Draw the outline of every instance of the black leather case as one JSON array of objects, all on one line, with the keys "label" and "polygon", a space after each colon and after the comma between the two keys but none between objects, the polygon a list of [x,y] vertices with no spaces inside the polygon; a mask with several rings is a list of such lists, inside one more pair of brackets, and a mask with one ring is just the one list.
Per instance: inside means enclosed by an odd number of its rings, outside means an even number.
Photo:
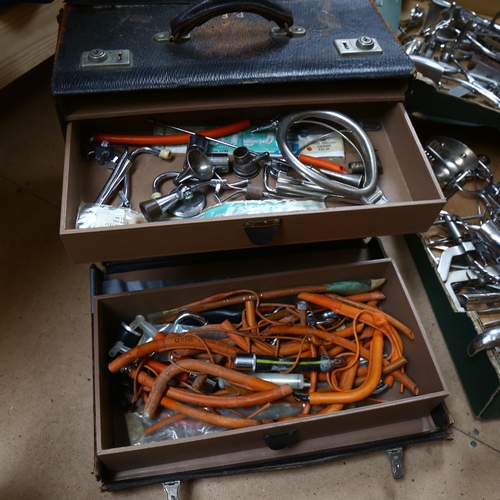
[{"label": "black leather case", "polygon": [[[295,82],[309,82],[313,93],[315,82],[355,80],[359,81],[403,79],[408,82],[414,66],[370,0],[282,0],[275,2],[251,1],[205,0],[201,2],[182,1],[136,5],[93,4],[73,2],[67,4],[61,18],[61,28],[52,81],[52,93],[57,96],[164,89],[257,84],[289,85]],[[104,65],[91,68],[82,68],[82,54],[94,49],[113,50],[130,50],[131,65],[119,67]],[[361,37],[374,38],[381,48],[381,54],[368,49],[356,55],[341,55],[335,45],[336,40],[356,40]],[[177,43],[166,41],[171,32]],[[180,44],[187,32],[190,41]],[[270,34],[281,29],[276,37]],[[155,36],[162,33],[162,42]]]}]

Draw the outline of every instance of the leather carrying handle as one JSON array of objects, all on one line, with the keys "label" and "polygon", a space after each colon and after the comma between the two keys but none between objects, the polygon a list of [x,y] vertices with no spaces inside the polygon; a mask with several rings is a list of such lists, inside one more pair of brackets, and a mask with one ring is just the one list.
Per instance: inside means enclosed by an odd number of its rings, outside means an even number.
[{"label": "leather carrying handle", "polygon": [[172,18],[170,24],[171,35],[174,40],[187,35],[195,28],[203,24],[213,18],[225,14],[235,12],[249,12],[257,14],[268,20],[273,21],[281,28],[288,31],[288,28],[293,25],[293,16],[290,10],[269,0],[203,0]]}]

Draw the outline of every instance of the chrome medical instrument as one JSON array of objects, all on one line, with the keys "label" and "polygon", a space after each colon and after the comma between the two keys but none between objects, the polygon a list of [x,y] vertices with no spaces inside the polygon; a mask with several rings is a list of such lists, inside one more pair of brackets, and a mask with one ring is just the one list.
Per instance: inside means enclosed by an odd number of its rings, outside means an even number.
[{"label": "chrome medical instrument", "polygon": [[214,168],[206,153],[208,142],[207,138],[198,134],[192,134],[188,143],[183,168],[179,175],[174,180],[174,184],[178,186],[185,181],[194,179],[201,181],[209,181],[214,175]]},{"label": "chrome medical instrument", "polygon": [[[481,96],[493,107],[500,108],[499,85],[498,77],[489,70],[487,76],[480,70],[475,72],[470,64],[467,70],[463,61],[471,61],[479,55],[483,58],[486,65],[500,62],[500,53],[498,41],[500,34],[499,14],[492,19],[481,17],[474,12],[466,9],[455,3],[442,0],[431,0],[422,30],[417,34],[412,34],[401,41],[406,53],[412,57],[419,72],[434,81],[439,89],[457,97],[472,96]],[[403,26],[402,33],[406,34]]]},{"label": "chrome medical instrument", "polygon": [[[215,189],[215,197],[218,205],[226,201],[219,198],[220,191],[226,189],[231,189],[235,191],[234,195],[241,193],[247,193],[248,181],[245,180],[234,183],[228,183],[227,179],[215,178],[207,181],[189,182],[183,183],[176,187],[164,196],[158,196],[159,192],[155,191],[152,195],[152,199],[141,202],[139,205],[141,211],[148,222],[152,222],[156,221],[169,210],[175,216],[184,218],[193,217],[199,215],[205,207],[205,196],[200,190],[205,187],[211,187]],[[153,183],[154,189],[157,189],[158,183]],[[166,176],[173,173],[166,173],[159,176]],[[230,194],[226,199],[232,197]]]},{"label": "chrome medical instrument", "polygon": [[240,146],[233,151],[233,165],[232,170],[235,175],[240,178],[249,179],[257,176],[265,162],[269,157],[269,153],[265,152],[257,155],[252,155],[251,151],[246,146]]},{"label": "chrome medical instrument", "polygon": [[478,353],[487,349],[492,349],[496,347],[500,346],[500,326],[495,328],[491,328],[483,332],[475,337],[470,343],[467,349],[468,355],[472,357]]},{"label": "chrome medical instrument", "polygon": [[[276,139],[281,153],[287,164],[306,179],[316,184],[329,193],[348,199],[358,200],[366,204],[383,204],[388,202],[377,184],[377,162],[374,148],[367,134],[359,124],[347,116],[338,112],[317,110],[319,111],[307,111],[290,114],[280,119],[277,129]],[[358,188],[331,179],[319,172],[306,166],[295,156],[287,142],[287,132],[293,126],[311,119],[325,121],[324,127],[328,127],[330,122],[340,125],[351,132],[358,145],[360,155],[366,166],[365,179],[362,187]]]},{"label": "chrome medical instrument", "polygon": [[[425,141],[424,148],[427,156],[431,162],[434,173],[444,194],[447,198],[457,190],[457,182],[463,183],[471,177],[473,171],[478,168],[480,160],[474,152],[464,144],[454,138],[443,136],[434,136]],[[468,174],[463,176],[464,171]]]},{"label": "chrome medical instrument", "polygon": [[[432,166],[433,171],[446,198],[448,198],[458,190],[468,194],[475,195],[481,198],[488,207],[495,203],[491,198],[491,191],[494,189],[491,182],[493,174],[488,165],[490,161],[488,157],[484,155],[477,155],[469,148],[464,144],[454,138],[443,136],[433,136],[424,143],[425,152]],[[472,191],[465,190],[463,187],[465,183],[473,179],[480,181],[488,183],[484,189]],[[466,218],[461,218],[462,222]]]},{"label": "chrome medical instrument", "polygon": [[456,222],[459,218],[446,212],[442,211],[440,217],[444,222],[450,234],[451,238],[454,242],[454,246],[451,246],[444,250],[439,261],[437,271],[444,283],[447,280],[453,258],[460,256],[464,257],[467,265],[483,278],[490,280],[495,283],[500,283],[500,277],[496,271],[492,271],[485,261],[484,256],[478,251],[477,247],[473,241],[467,241],[464,234],[462,234]]},{"label": "chrome medical instrument", "polygon": [[475,249],[474,245],[470,242],[463,242],[459,237],[458,245],[447,248],[441,255],[438,266],[438,273],[442,280],[445,281],[447,280],[451,265],[453,259],[459,256],[470,256],[470,253],[474,251]]},{"label": "chrome medical instrument", "polygon": [[159,148],[145,147],[139,147],[130,152],[127,149],[127,154],[122,154],[119,161],[99,194],[93,203],[98,204],[105,204],[109,201],[131,169],[134,160],[138,155],[146,153],[158,156],[164,159],[169,159],[171,156],[171,152]]},{"label": "chrome medical instrument", "polygon": [[422,23],[426,13],[425,9],[418,4],[416,4],[410,11],[409,18],[401,19],[399,23],[399,28],[402,33],[405,33],[405,28],[409,28],[418,26]]}]

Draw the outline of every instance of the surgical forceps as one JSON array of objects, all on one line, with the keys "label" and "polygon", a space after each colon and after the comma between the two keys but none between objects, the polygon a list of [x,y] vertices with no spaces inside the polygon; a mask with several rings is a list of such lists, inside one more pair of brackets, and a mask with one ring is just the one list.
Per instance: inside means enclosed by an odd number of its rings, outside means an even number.
[{"label": "surgical forceps", "polygon": [[131,168],[134,160],[139,154],[147,153],[167,159],[171,156],[161,148],[145,147],[139,147],[130,152],[126,146],[120,146],[125,148],[124,152],[121,156],[115,168],[97,197],[94,202],[96,204],[107,204],[119,186],[125,179]]}]

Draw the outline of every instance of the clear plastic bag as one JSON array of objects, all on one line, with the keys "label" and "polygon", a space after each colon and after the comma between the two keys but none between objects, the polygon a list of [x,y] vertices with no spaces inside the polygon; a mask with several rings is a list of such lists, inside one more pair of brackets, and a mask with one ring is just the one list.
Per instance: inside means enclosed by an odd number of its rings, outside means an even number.
[{"label": "clear plastic bag", "polygon": [[94,204],[90,203],[82,203],[79,208],[75,227],[78,229],[84,229],[100,227],[106,227],[145,223],[146,221],[142,214],[126,207],[115,207],[107,205]]},{"label": "clear plastic bag", "polygon": [[[150,434],[144,434],[144,430],[153,425],[163,420],[176,414],[176,413],[170,410],[163,408],[159,411],[158,416],[152,419],[147,419],[142,416],[144,405],[143,401],[139,401],[136,406],[135,411],[130,413],[126,414],[126,421],[131,445],[138,445],[168,440],[174,440],[211,434],[227,430],[226,428],[220,427],[186,417],[161,427]],[[258,418],[275,420],[286,417],[295,416],[301,413],[302,409],[301,405],[292,405],[285,403],[276,403],[258,414]],[[258,411],[259,407],[253,406],[245,408],[238,408],[235,410],[243,415],[248,416]],[[235,413],[221,408],[218,413],[225,416],[235,417]]]},{"label": "clear plastic bag", "polygon": [[325,202],[312,200],[287,200],[268,200],[242,201],[228,202],[221,205],[210,208],[204,213],[204,217],[209,218],[228,216],[261,214],[291,212],[315,210],[325,209]]}]

